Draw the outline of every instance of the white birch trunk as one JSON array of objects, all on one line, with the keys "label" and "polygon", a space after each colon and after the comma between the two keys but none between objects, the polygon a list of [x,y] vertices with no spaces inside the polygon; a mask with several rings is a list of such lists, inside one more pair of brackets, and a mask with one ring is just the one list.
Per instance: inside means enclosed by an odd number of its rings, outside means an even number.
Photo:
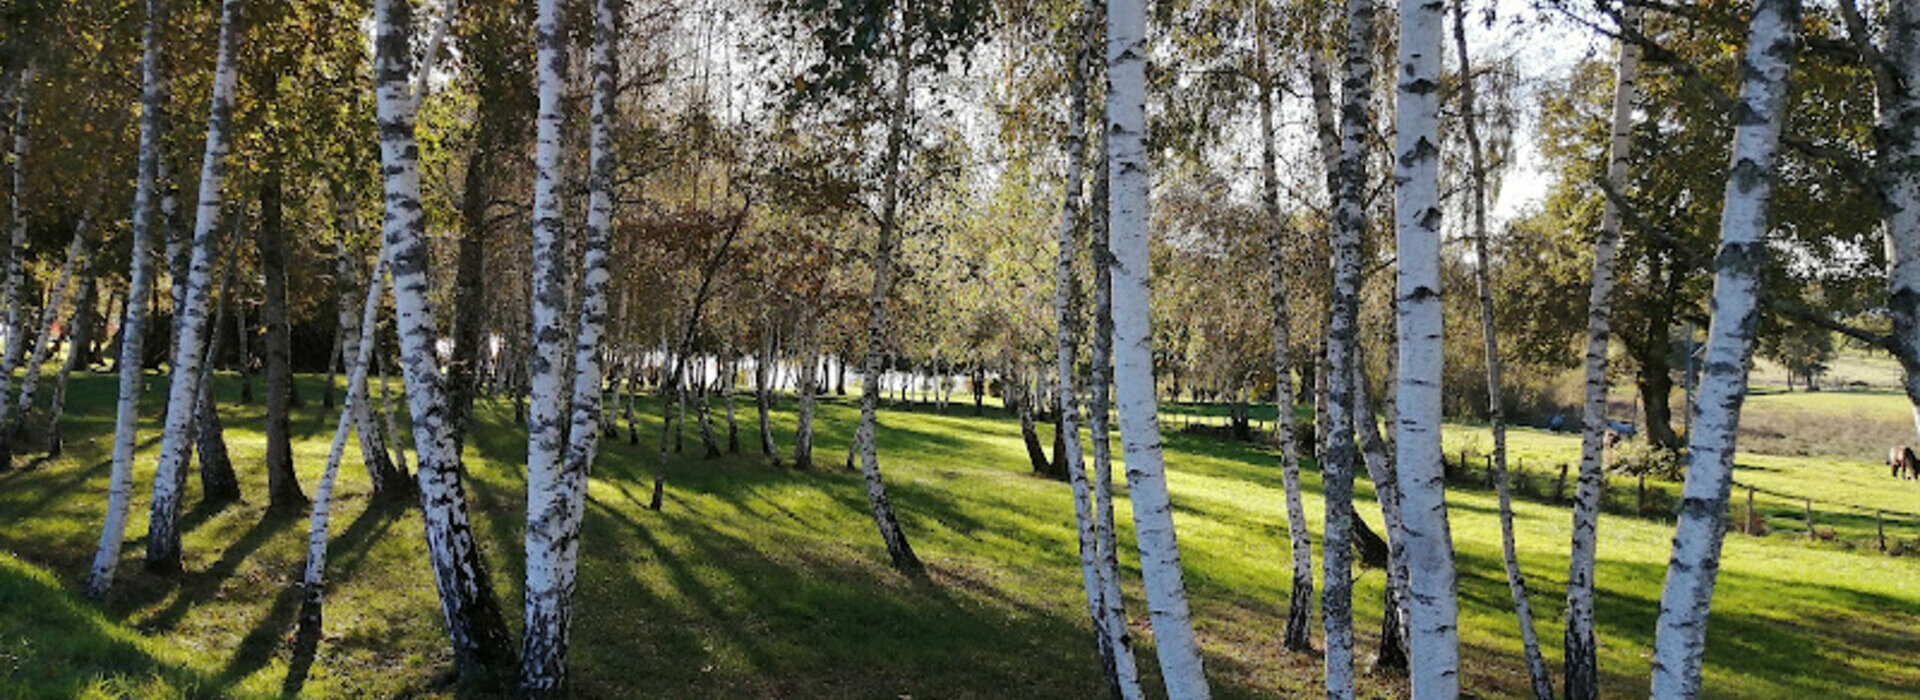
[{"label": "white birch trunk", "polygon": [[1453,548],[1446,505],[1441,440],[1443,353],[1442,283],[1440,278],[1441,212],[1439,193],[1439,90],[1443,28],[1441,5],[1427,0],[1404,0],[1400,3],[1396,108],[1395,181],[1398,285],[1396,290],[1398,346],[1396,461],[1400,481],[1408,573],[1408,624],[1412,698],[1455,698],[1459,693],[1458,607]]},{"label": "white birch trunk", "polygon": [[1374,485],[1382,517],[1382,529],[1389,548],[1389,563],[1386,573],[1386,600],[1391,609],[1383,613],[1380,666],[1404,666],[1407,661],[1408,645],[1407,622],[1410,615],[1405,525],[1402,515],[1402,498],[1397,465],[1389,456],[1394,450],[1381,435],[1363,365],[1356,363],[1352,384],[1354,431],[1369,477]]},{"label": "white birch trunk", "polygon": [[1275,94],[1268,53],[1266,15],[1263,6],[1256,10],[1257,60],[1261,79],[1259,112],[1261,133],[1262,202],[1267,228],[1270,296],[1273,318],[1273,358],[1275,373],[1276,437],[1280,444],[1284,495],[1292,570],[1287,623],[1283,629],[1283,648],[1295,652],[1311,652],[1310,627],[1313,584],[1311,547],[1301,491],[1293,406],[1293,374],[1291,348],[1291,315],[1284,274],[1288,268],[1285,234],[1288,229],[1279,205],[1276,138],[1274,126]]},{"label": "white birch trunk", "polygon": [[1727,501],[1732,479],[1739,414],[1745,397],[1755,329],[1760,313],[1761,275],[1767,259],[1768,213],[1776,167],[1775,157],[1788,103],[1788,79],[1798,38],[1799,0],[1757,0],[1753,10],[1732,147],[1732,157],[1721,220],[1721,244],[1715,260],[1716,275],[1705,365],[1688,450],[1688,466],[1654,642],[1651,685],[1653,698],[1693,698],[1699,696],[1708,617],[1726,526]]},{"label": "white birch trunk", "polygon": [[1109,90],[1105,121],[1109,153],[1115,380],[1124,459],[1133,509],[1141,566],[1162,674],[1169,697],[1181,700],[1196,700],[1211,697],[1189,610],[1161,444],[1152,361],[1149,288],[1150,175],[1146,143],[1146,7],[1142,0],[1115,0],[1108,5],[1106,56]]},{"label": "white birch trunk", "polygon": [[887,548],[892,566],[906,572],[917,573],[923,570],[923,565],[913,551],[898,522],[886,493],[877,456],[877,410],[881,389],[882,343],[886,328],[886,304],[892,277],[893,253],[906,125],[910,103],[909,80],[912,66],[908,46],[911,38],[905,26],[895,32],[895,71],[888,121],[881,217],[872,265],[872,282],[861,393],[860,420],[853,443],[853,452],[857,454],[872,516]]},{"label": "white birch trunk", "polygon": [[138,168],[131,221],[132,237],[130,283],[122,327],[121,355],[118,362],[119,380],[107,508],[102,533],[85,590],[90,598],[103,599],[110,590],[122,547],[132,493],[132,464],[138,429],[138,400],[142,384],[142,352],[153,268],[151,257],[154,207],[167,88],[162,72],[161,27],[166,17],[165,0],[145,0],[145,20],[143,28],[142,99]]},{"label": "white birch trunk", "polygon": [[1328,395],[1324,417],[1328,426],[1322,467],[1326,520],[1323,537],[1323,576],[1322,617],[1325,639],[1325,680],[1330,700],[1349,700],[1354,696],[1352,596],[1352,501],[1356,446],[1353,438],[1352,387],[1356,365],[1361,241],[1366,227],[1365,207],[1370,149],[1374,7],[1371,0],[1348,0],[1346,8],[1345,47],[1339,127],[1340,149],[1333,184],[1332,265],[1333,279],[1325,377]]},{"label": "white birch trunk", "polygon": [[1525,581],[1518,562],[1507,468],[1506,431],[1503,403],[1502,364],[1496,335],[1486,215],[1487,174],[1479,132],[1476,99],[1465,29],[1465,0],[1454,0],[1452,6],[1454,43],[1460,83],[1459,96],[1462,125],[1468,148],[1470,185],[1469,202],[1476,263],[1475,269],[1476,289],[1479,300],[1489,402],[1489,421],[1493,439],[1492,464],[1497,495],[1505,571],[1519,626],[1530,679],[1536,700],[1553,700],[1553,690],[1540,649]]},{"label": "white birch trunk", "polygon": [[87,266],[90,253],[86,240],[91,217],[90,213],[81,218],[68,247],[66,260],[42,310],[40,328],[26,367],[13,416],[13,424],[8,439],[24,438],[25,425],[29,419],[41,372],[53,349],[52,334],[54,321],[67,317],[62,311],[66,303],[66,297],[74,283],[74,272],[77,267],[83,269]]},{"label": "white birch trunk", "polygon": [[375,81],[385,199],[385,236],[391,266],[403,368],[420,467],[416,474],[430,559],[458,670],[464,676],[478,679],[513,665],[506,629],[490,583],[489,573],[473,538],[464,493],[456,436],[447,421],[448,401],[433,347],[440,337],[434,315],[427,304],[428,273],[412,98],[409,94],[411,4],[403,0],[376,0]]},{"label": "white birch trunk", "polygon": [[[600,362],[607,307],[608,263],[612,224],[613,148],[611,133],[616,79],[615,0],[595,0],[591,64],[592,80],[589,178],[590,190],[585,243],[582,253],[582,284],[574,343],[568,438],[562,465],[544,481],[549,491],[536,495],[530,479],[527,541],[527,589],[520,686],[522,692],[534,696],[558,693],[564,685],[579,542],[589,472],[600,434],[602,368]],[[558,0],[542,0],[540,49],[564,49],[564,35],[558,33]],[[542,113],[546,113],[545,91],[548,68],[542,68]],[[559,239],[557,219],[547,234]],[[557,169],[540,174],[558,179]],[[545,57],[558,64],[558,54]]]},{"label": "white birch trunk", "polygon": [[1102,620],[1113,648],[1112,684],[1121,690],[1122,700],[1140,700],[1144,695],[1132,646],[1121,585],[1113,502],[1112,466],[1109,422],[1112,357],[1111,252],[1108,245],[1109,165],[1104,138],[1098,141],[1099,156],[1091,199],[1090,224],[1095,275],[1094,333],[1091,348],[1089,387],[1090,402],[1089,421],[1094,466],[1093,493],[1099,574],[1104,608]]},{"label": "white birch trunk", "polygon": [[356,409],[369,398],[364,390],[376,340],[377,318],[383,293],[387,261],[383,245],[369,280],[356,334],[352,339],[353,353],[347,364],[348,388],[330,445],[329,455],[312,502],[308,543],[308,558],[304,570],[301,624],[316,634],[321,620],[325,568],[333,492],[348,433],[355,425]]},{"label": "white birch trunk", "polygon": [[[1117,695],[1121,689],[1113,685],[1114,648],[1105,623],[1104,591],[1097,565],[1099,553],[1088,475],[1084,464],[1079,435],[1079,407],[1074,375],[1076,366],[1080,322],[1075,291],[1078,282],[1074,270],[1076,235],[1080,220],[1087,109],[1086,67],[1094,48],[1091,33],[1093,12],[1084,5],[1076,18],[1083,40],[1067,52],[1069,105],[1066,136],[1062,145],[1066,169],[1061,213],[1058,224],[1054,300],[1056,328],[1055,369],[1060,390],[1057,457],[1064,463],[1071,485],[1084,596],[1099,660],[1111,691]],[[933,372],[938,375],[937,357]]]},{"label": "white birch trunk", "polygon": [[[23,328],[28,321],[23,299],[25,292],[25,263],[27,239],[26,204],[23,197],[25,182],[25,159],[29,143],[28,126],[31,86],[37,75],[35,67],[29,65],[20,72],[14,105],[15,113],[10,160],[12,183],[10,198],[10,240],[4,292],[7,314],[6,341],[0,355],[0,430],[11,424],[9,413],[10,405],[3,399],[12,392],[13,373],[17,369],[24,351],[26,336]],[[11,429],[7,429],[8,434],[0,436],[0,470],[10,469],[12,464]]]},{"label": "white birch trunk", "polygon": [[[1594,610],[1596,542],[1602,483],[1608,385],[1606,378],[1615,262],[1620,240],[1621,214],[1610,197],[1604,204],[1601,226],[1595,237],[1588,314],[1582,448],[1573,511],[1563,656],[1566,700],[1597,700],[1599,692]],[[1619,42],[1615,90],[1613,98],[1607,176],[1611,188],[1624,192],[1630,156],[1632,112],[1638,99],[1639,48],[1630,41]],[[1630,7],[1623,14],[1625,22],[1637,26],[1640,10]]]},{"label": "white birch trunk", "polygon": [[180,569],[180,536],[178,520],[183,495],[184,471],[193,447],[194,406],[198,396],[198,375],[202,359],[202,336],[205,331],[218,224],[224,199],[222,188],[230,142],[231,116],[237,72],[236,61],[240,0],[223,0],[218,54],[213,81],[207,134],[201,169],[193,243],[184,307],[176,310],[176,343],[169,386],[168,407],[150,511],[146,561],[149,568],[171,572]]}]

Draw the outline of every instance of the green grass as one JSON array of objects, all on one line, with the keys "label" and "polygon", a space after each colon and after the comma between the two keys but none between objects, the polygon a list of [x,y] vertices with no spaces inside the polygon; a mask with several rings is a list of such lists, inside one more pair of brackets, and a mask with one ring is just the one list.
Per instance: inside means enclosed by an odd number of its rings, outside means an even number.
[{"label": "green grass", "polygon": [[[856,414],[849,403],[823,406],[814,473],[771,469],[756,456],[750,401],[740,402],[743,455],[702,461],[696,431],[670,463],[666,508],[645,510],[658,421],[642,419],[643,446],[605,442],[589,491],[572,660],[575,689],[581,697],[1091,697],[1099,692],[1078,578],[1068,487],[1029,476],[1016,423],[993,410],[977,419],[965,402],[940,415],[923,408],[882,413],[881,454],[893,500],[931,575],[922,583],[892,573],[866,510],[859,477],[839,469]],[[138,566],[154,452],[156,387],[150,393],[129,545],[115,594],[103,607],[78,599],[104,507],[112,378],[76,377],[68,457],[0,475],[0,589],[0,697],[67,697],[77,694],[208,697],[444,695],[448,655],[414,510],[371,507],[355,449],[342,469],[323,639],[310,663],[291,643],[305,519],[263,520],[260,407],[227,405],[228,437],[250,501],[215,513],[189,507],[183,576],[155,577]],[[1707,686],[1714,697],[1903,697],[1920,682],[1910,651],[1920,620],[1920,559],[1885,557],[1848,542],[1806,542],[1781,517],[1780,531],[1769,537],[1729,535],[1707,655]],[[1305,697],[1320,694],[1318,660],[1279,652],[1289,571],[1279,471],[1271,450],[1168,431],[1170,482],[1198,631],[1218,697]],[[1602,519],[1598,602],[1603,680],[1608,696],[1641,697],[1672,525],[1663,518],[1610,514]],[[1525,679],[1500,562],[1494,499],[1485,489],[1460,483],[1449,493],[1459,556],[1465,686],[1483,697],[1523,694]],[[484,404],[467,454],[475,526],[507,610],[519,609],[524,441],[508,403]],[[1556,672],[1569,523],[1564,506],[1525,498],[1515,506],[1519,540],[1550,665]],[[1911,491],[1857,461],[1743,457],[1741,480],[1871,504],[1912,504]],[[318,383],[303,377],[307,407],[296,416],[296,456],[309,491],[324,459],[332,421],[318,408]],[[1516,430],[1515,451],[1538,475],[1578,447],[1564,436]],[[1371,657],[1379,617],[1380,571],[1362,571],[1355,591],[1362,658]],[[1125,557],[1136,636],[1149,641],[1135,562]],[[1322,513],[1319,474],[1303,474],[1315,541]],[[1367,675],[1362,693],[1389,697],[1405,691],[1389,679]],[[792,405],[782,403],[774,427],[781,446],[791,445]],[[1451,428],[1449,448],[1472,445],[1478,428]],[[1153,667],[1151,645],[1141,644],[1142,667]],[[1370,501],[1360,511],[1379,523]]]}]

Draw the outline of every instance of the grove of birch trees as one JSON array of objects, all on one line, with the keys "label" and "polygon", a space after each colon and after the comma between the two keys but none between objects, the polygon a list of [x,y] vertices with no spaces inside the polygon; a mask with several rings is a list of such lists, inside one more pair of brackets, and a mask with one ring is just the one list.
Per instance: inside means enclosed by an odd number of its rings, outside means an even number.
[{"label": "grove of birch trees", "polygon": [[[903,409],[971,417],[1003,409],[1031,464],[1008,465],[1070,491],[1072,508],[1045,516],[1074,527],[1086,645],[1112,697],[1208,698],[1218,624],[1190,603],[1179,529],[1194,519],[1170,486],[1170,404],[1224,404],[1228,439],[1266,443],[1283,490],[1263,552],[1290,573],[1283,626],[1257,632],[1314,667],[1329,699],[1352,698],[1369,667],[1423,700],[1477,694],[1462,666],[1463,619],[1442,436],[1460,422],[1490,423],[1510,626],[1535,697],[1599,698],[1602,503],[1614,440],[1640,441],[1681,481],[1647,687],[1655,698],[1700,697],[1743,404],[1755,355],[1789,364],[1844,338],[1897,359],[1920,433],[1920,13],[1913,3],[1406,0],[290,0],[14,0],[0,10],[0,76],[9,187],[0,384],[0,470],[27,470],[60,454],[69,373],[118,376],[107,490],[84,594],[109,602],[130,565],[177,578],[194,514],[255,500],[305,524],[299,625],[323,626],[338,479],[357,451],[375,497],[407,508],[437,595],[452,673],[464,687],[540,698],[566,694],[581,559],[585,512],[613,444],[646,445],[647,508],[676,510],[675,464],[747,452],[773,470],[857,472],[874,538],[859,544],[909,581],[930,576],[899,487],[890,416]],[[1568,507],[1565,581],[1526,580],[1515,541],[1505,426],[1555,424],[1581,435]],[[479,545],[471,471],[476,411],[499,404],[524,428],[524,550],[506,558]],[[1502,39],[1548,32],[1585,42],[1548,75]],[[815,441],[816,406],[846,400],[860,418],[844,453]],[[318,481],[302,484],[295,443],[308,431],[331,438]],[[1383,619],[1356,619],[1355,578],[1381,567]],[[240,419],[267,436],[261,459],[229,457],[224,435]],[[211,388],[221,376],[243,381],[245,413]],[[1529,203],[1494,207],[1527,179],[1544,181]],[[331,416],[317,432],[288,418],[316,403]],[[1308,509],[1301,473],[1317,474],[1325,507]],[[267,493],[244,493],[234,472],[266,474]],[[1543,650],[1537,625],[1562,625],[1563,645]],[[1692,405],[1669,406],[1680,364]],[[1279,407],[1256,426],[1249,405]]]}]

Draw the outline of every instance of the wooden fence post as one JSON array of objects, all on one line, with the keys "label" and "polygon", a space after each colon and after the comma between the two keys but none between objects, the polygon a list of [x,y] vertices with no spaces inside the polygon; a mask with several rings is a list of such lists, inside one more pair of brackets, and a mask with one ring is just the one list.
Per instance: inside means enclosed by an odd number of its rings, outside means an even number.
[{"label": "wooden fence post", "polygon": [[1884,553],[1887,549],[1884,527],[1881,510],[1876,509],[1875,514],[1879,551]]},{"label": "wooden fence post", "polygon": [[1643,473],[1638,476],[1636,498],[1636,515],[1640,516],[1644,516],[1646,511],[1646,485],[1645,487],[1646,475]]},{"label": "wooden fence post", "polygon": [[1754,509],[1754,488],[1748,485],[1746,504],[1747,511],[1746,518],[1746,532],[1750,535],[1758,535],[1756,515]]},{"label": "wooden fence post", "polygon": [[1560,468],[1559,478],[1555,488],[1554,497],[1556,502],[1564,501],[1564,493],[1567,482],[1569,468],[1569,464],[1563,463]]},{"label": "wooden fence post", "polygon": [[1807,536],[1810,541],[1815,539],[1813,512],[1810,498],[1804,499],[1805,509],[1805,521],[1807,528]]}]

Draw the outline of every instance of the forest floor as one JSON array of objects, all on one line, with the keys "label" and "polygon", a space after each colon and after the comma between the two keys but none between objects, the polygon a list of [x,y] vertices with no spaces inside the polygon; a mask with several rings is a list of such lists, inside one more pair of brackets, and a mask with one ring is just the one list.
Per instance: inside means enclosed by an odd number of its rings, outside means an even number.
[{"label": "forest floor", "polygon": [[[571,667],[577,697],[1068,698],[1100,695],[1080,586],[1068,486],[1030,476],[1015,422],[990,407],[983,418],[961,403],[942,415],[924,406],[883,411],[880,454],[894,503],[930,575],[922,582],[891,572],[867,511],[859,477],[840,468],[857,413],[844,401],[823,406],[814,472],[770,468],[758,454],[750,400],[739,401],[741,454],[702,460],[697,430],[669,463],[665,509],[646,510],[659,424],[650,408],[639,424],[642,445],[605,441],[589,490]],[[341,469],[323,638],[314,654],[293,645],[306,519],[264,517],[260,405],[234,406],[235,378],[221,378],[228,438],[249,501],[216,512],[187,505],[184,574],[160,578],[139,566],[156,444],[161,382],[150,382],[127,553],[112,600],[100,606],[79,598],[106,499],[113,377],[75,377],[66,457],[0,473],[0,697],[147,696],[230,697],[447,696],[448,653],[415,510],[371,505],[355,449]],[[1882,465],[1851,456],[1742,456],[1736,479],[1763,489],[1757,509],[1771,535],[1728,534],[1709,636],[1706,688],[1711,697],[1907,697],[1920,683],[1920,557],[1880,554],[1870,509],[1886,509],[1889,544],[1901,550],[1920,543],[1920,483],[1891,481]],[[1318,659],[1279,651],[1289,577],[1280,475],[1274,449],[1180,431],[1179,413],[1212,414],[1211,407],[1170,406],[1166,444],[1188,591],[1218,698],[1320,696]],[[1664,496],[1679,486],[1653,481],[1646,501],[1625,478],[1614,480],[1600,530],[1597,609],[1604,690],[1612,697],[1645,696],[1652,634],[1672,529]],[[1520,697],[1528,687],[1501,562],[1495,498],[1475,473],[1464,473],[1448,491],[1460,571],[1464,688],[1477,696]],[[1529,475],[1516,506],[1517,538],[1550,668],[1558,678],[1569,515],[1552,496],[1558,463],[1575,461],[1578,436],[1517,429],[1512,442]],[[524,439],[509,403],[484,404],[466,454],[475,525],[512,627],[519,628]],[[334,420],[320,407],[318,378],[301,377],[306,405],[296,416],[296,457],[309,494],[323,464]],[[1380,616],[1380,571],[1358,572],[1356,610],[1362,665],[1370,665]],[[1830,393],[1765,399],[1843,423],[1864,404]],[[1134,557],[1122,557],[1142,669],[1154,667]],[[1449,452],[1485,450],[1484,427],[1450,426]],[[1302,475],[1315,542],[1321,525],[1320,474],[1310,468]],[[1808,539],[1799,498],[1815,499],[1815,527],[1837,530],[1830,539]],[[1363,697],[1400,695],[1392,679],[1363,673]],[[775,438],[788,450],[794,421],[790,401],[775,414]],[[1119,504],[1124,554],[1133,551],[1128,507]],[[1359,511],[1377,525],[1378,508],[1368,499]],[[725,447],[724,411],[714,411]]]}]

